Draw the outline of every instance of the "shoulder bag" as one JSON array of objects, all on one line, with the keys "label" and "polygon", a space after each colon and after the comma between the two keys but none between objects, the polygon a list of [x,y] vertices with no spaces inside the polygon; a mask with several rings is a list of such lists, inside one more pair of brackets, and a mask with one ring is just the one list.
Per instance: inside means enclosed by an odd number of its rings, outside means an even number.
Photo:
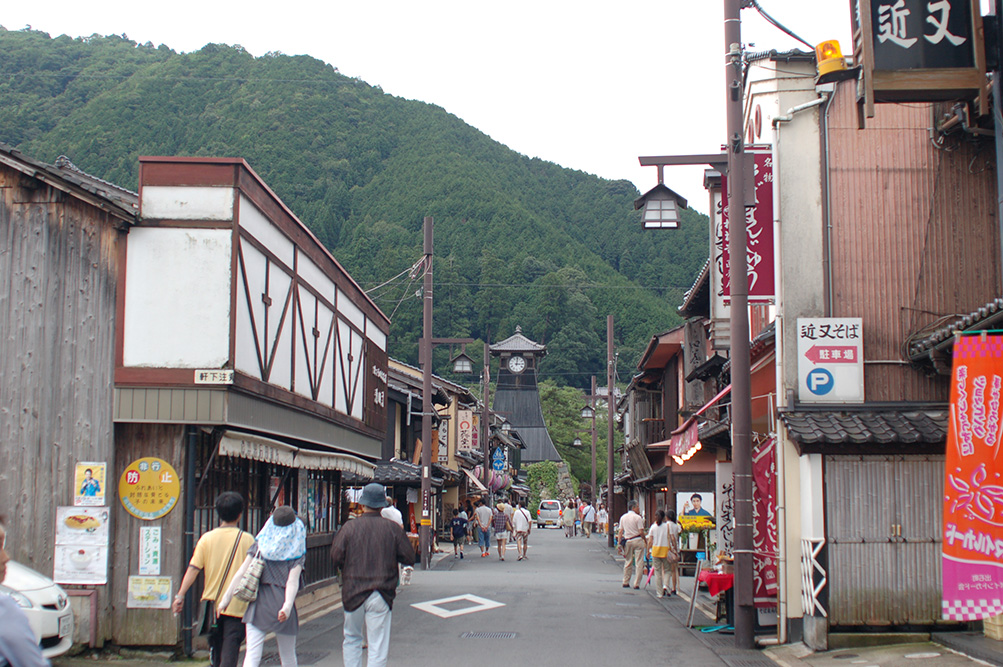
[{"label": "shoulder bag", "polygon": [[264,566],[264,560],[259,551],[257,551],[242,578],[234,593],[234,597],[238,599],[249,603],[255,601],[257,596],[260,580]]},{"label": "shoulder bag", "polygon": [[243,534],[242,530],[238,528],[237,536],[230,554],[226,569],[217,589],[214,599],[206,602],[201,623],[199,624],[200,630],[199,634],[214,637],[221,631],[218,621],[217,602],[222,592],[223,586],[228,577],[238,547]]}]

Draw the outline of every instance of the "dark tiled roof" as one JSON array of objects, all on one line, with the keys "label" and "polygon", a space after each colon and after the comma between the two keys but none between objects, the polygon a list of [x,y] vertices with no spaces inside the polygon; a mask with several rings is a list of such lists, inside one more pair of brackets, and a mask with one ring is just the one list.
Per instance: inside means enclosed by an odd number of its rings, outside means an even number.
[{"label": "dark tiled roof", "polygon": [[797,409],[780,413],[780,417],[787,428],[790,438],[805,449],[813,449],[825,445],[914,445],[943,443],[946,439],[948,416],[948,407],[942,404],[901,404],[896,406],[863,404],[859,407],[843,406],[831,409]]},{"label": "dark tiled roof", "polygon": [[522,334],[521,330],[521,326],[517,326],[515,334],[489,347],[492,353],[499,352],[515,352],[546,353],[546,346],[532,341]]},{"label": "dark tiled roof", "polygon": [[699,316],[709,317],[709,305],[710,289],[709,268],[712,260],[708,259],[702,267],[690,289],[684,295],[682,304],[677,309],[680,314],[686,317]]},{"label": "dark tiled roof", "polygon": [[967,315],[938,320],[940,326],[932,331],[926,331],[915,334],[907,341],[910,358],[915,361],[931,352],[936,347],[953,337],[955,331],[977,330],[987,328],[1003,318],[1003,297],[999,297]]},{"label": "dark tiled roof", "polygon": [[[393,459],[388,461],[383,460],[376,463],[373,479],[366,479],[350,474],[345,474],[343,482],[346,486],[360,486],[373,481],[388,486],[421,486],[421,470],[420,466],[401,460]],[[441,486],[443,481],[441,477],[436,477],[434,473],[439,472],[433,465],[432,485],[436,487]]]}]

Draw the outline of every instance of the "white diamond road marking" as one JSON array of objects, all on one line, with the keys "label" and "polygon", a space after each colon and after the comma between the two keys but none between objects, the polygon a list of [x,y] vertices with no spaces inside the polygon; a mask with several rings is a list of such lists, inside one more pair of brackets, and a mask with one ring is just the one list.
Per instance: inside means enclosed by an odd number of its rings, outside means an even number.
[{"label": "white diamond road marking", "polygon": [[[506,604],[469,594],[465,594],[411,605],[413,607],[444,619],[472,613],[484,611],[501,607]],[[459,601],[469,601],[472,606],[451,610],[438,606]]]}]

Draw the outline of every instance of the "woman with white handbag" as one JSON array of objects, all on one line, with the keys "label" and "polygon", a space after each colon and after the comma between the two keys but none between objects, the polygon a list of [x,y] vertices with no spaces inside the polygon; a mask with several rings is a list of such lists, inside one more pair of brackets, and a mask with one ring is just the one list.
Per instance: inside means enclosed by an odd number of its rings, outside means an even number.
[{"label": "woman with white handbag", "polygon": [[306,528],[289,506],[281,506],[276,509],[258,534],[256,540],[221,601],[220,608],[224,609],[234,597],[251,602],[243,618],[246,631],[246,649],[243,667],[258,667],[261,660],[265,636],[270,632],[275,633],[282,667],[297,667],[296,642],[298,631],[298,617],[294,606],[304,566],[306,547]]}]

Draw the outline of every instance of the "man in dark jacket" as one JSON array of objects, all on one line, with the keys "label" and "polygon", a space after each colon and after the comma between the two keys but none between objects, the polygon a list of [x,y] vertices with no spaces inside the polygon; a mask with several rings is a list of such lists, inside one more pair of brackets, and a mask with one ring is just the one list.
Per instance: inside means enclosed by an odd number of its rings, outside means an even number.
[{"label": "man in dark jacket", "polygon": [[342,600],[345,615],[344,622],[343,660],[345,667],[362,667],[363,623],[368,635],[368,666],[374,667],[386,666],[391,626],[391,611],[398,579],[398,563],[410,566],[415,563],[416,555],[406,535],[397,524],[381,516],[380,511],[386,504],[386,494],[383,485],[372,483],[365,486],[358,502],[366,508],[363,514],[345,524],[337,533],[332,544],[331,555],[335,568],[341,570]]}]

